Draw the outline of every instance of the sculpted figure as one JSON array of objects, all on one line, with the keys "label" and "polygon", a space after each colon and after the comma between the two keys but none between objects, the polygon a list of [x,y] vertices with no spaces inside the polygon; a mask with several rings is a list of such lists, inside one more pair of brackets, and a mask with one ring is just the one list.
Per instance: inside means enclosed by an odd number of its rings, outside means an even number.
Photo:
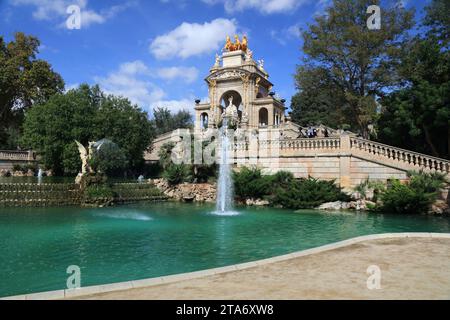
[{"label": "sculpted figure", "polygon": [[231,40],[230,36],[227,36],[226,40],[226,44],[225,45],[224,50],[229,52],[234,51],[235,51],[235,47]]},{"label": "sculpted figure", "polygon": [[234,47],[235,45],[235,50],[241,50],[242,48],[240,40],[238,35],[235,35],[235,42]]},{"label": "sculpted figure", "polygon": [[247,48],[246,55],[246,60],[252,60],[253,58],[253,54],[252,50],[248,49]]},{"label": "sculpted figure", "polygon": [[214,67],[217,68],[220,66],[220,57],[217,53],[215,59],[215,63]]},{"label": "sculpted figure", "polygon": [[264,70],[264,61],[265,60],[261,59],[257,61],[259,62],[258,63],[261,70]]},{"label": "sculpted figure", "polygon": [[248,40],[247,36],[243,36],[243,38],[241,46],[241,50],[245,52],[248,50]]},{"label": "sculpted figure", "polygon": [[82,163],[81,174],[83,174],[83,175],[90,172],[89,163],[88,164],[89,159],[89,155],[87,150],[86,149],[80,142],[76,141],[75,141],[78,147],[79,152]]}]

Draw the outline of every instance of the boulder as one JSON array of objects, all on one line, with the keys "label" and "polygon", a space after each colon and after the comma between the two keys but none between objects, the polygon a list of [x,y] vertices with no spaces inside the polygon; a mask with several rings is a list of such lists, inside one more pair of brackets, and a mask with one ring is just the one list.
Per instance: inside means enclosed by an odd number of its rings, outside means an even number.
[{"label": "boulder", "polygon": [[0,171],[0,177],[9,177],[11,176],[11,172],[9,170],[3,169],[1,170]]},{"label": "boulder", "polygon": [[247,199],[245,202],[246,205],[249,206],[269,206],[269,201],[261,199]]},{"label": "boulder", "polygon": [[337,202],[333,202],[325,203],[321,205],[316,209],[320,210],[338,210],[342,210],[343,208],[343,202],[341,201],[335,201]]},{"label": "boulder", "polygon": [[430,213],[433,214],[440,214],[449,213],[449,205],[443,200],[437,200],[431,207]]},{"label": "boulder", "polygon": [[172,199],[180,201],[192,202],[190,201],[199,202],[209,202],[213,203],[216,199],[216,189],[215,185],[207,183],[185,183],[178,185],[174,186],[170,186],[164,179],[156,179],[152,180],[149,180],[149,182],[154,184],[157,188],[167,196]]}]

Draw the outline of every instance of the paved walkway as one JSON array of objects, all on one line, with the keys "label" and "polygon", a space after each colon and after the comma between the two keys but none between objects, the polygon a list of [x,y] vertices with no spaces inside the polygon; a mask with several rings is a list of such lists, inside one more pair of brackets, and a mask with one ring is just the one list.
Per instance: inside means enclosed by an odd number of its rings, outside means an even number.
[{"label": "paved walkway", "polygon": [[[79,299],[230,299],[382,299],[450,299],[450,239],[428,238],[391,238],[378,240],[369,240],[329,251],[237,271],[178,282],[149,287],[99,294]],[[372,265],[377,265],[381,270],[381,290],[371,290],[367,289],[367,268]]]}]

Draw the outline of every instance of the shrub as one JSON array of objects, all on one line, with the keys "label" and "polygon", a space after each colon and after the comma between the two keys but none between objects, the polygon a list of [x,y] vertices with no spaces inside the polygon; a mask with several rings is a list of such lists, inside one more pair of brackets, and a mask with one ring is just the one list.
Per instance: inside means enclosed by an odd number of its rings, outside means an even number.
[{"label": "shrub", "polygon": [[360,194],[362,198],[368,200],[367,198],[367,194],[369,190],[373,190],[373,196],[372,201],[376,202],[378,199],[379,194],[384,190],[385,190],[385,186],[382,182],[376,181],[370,181],[368,178],[353,189]]},{"label": "shrub", "polygon": [[13,165],[13,171],[18,172],[25,172],[25,168],[22,166],[18,164],[14,164],[16,165]]},{"label": "shrub", "polygon": [[444,175],[436,173],[409,172],[410,182],[407,184],[403,184],[398,180],[393,180],[391,184],[381,195],[382,206],[378,209],[383,212],[403,214],[416,214],[427,213],[433,203],[437,200],[439,191],[444,187],[447,182]]},{"label": "shrub", "polygon": [[180,165],[172,164],[167,167],[163,173],[163,178],[167,180],[170,185],[176,185],[187,181],[191,179],[190,168],[187,166],[182,164]]},{"label": "shrub", "polygon": [[160,159],[160,164],[163,169],[165,169],[171,165],[172,164],[172,160],[171,158],[172,154],[172,150],[173,150],[175,146],[175,142],[169,142],[164,144],[163,144],[158,152],[158,156]]},{"label": "shrub", "polygon": [[384,212],[409,214],[416,213],[422,213],[427,212],[432,201],[433,195],[432,193],[428,193],[418,192],[409,185],[400,184],[402,183],[398,180],[394,180],[385,192],[381,195],[382,205],[380,210]]},{"label": "shrub", "polygon": [[285,171],[279,171],[274,175],[270,177],[273,184],[283,187],[289,187],[291,183],[295,180],[294,176],[291,172]]},{"label": "shrub", "polygon": [[94,171],[106,174],[106,175],[111,176],[117,175],[127,166],[127,162],[125,154],[121,148],[116,144],[108,140],[104,139],[101,145],[95,152],[90,161],[90,163]]},{"label": "shrub", "polygon": [[103,199],[113,199],[114,195],[113,191],[109,186],[105,185],[89,185],[85,190],[85,198],[90,199],[88,200]]},{"label": "shrub", "polygon": [[266,195],[270,195],[271,185],[271,177],[263,177],[260,169],[252,168],[243,168],[238,172],[233,172],[234,187],[235,191],[235,195],[240,198],[261,198]]},{"label": "shrub", "polygon": [[270,201],[272,205],[280,206],[291,209],[301,209],[314,208],[326,202],[343,201],[349,201],[349,196],[342,192],[340,188],[336,186],[334,181],[323,181],[311,178],[306,179],[293,180],[288,184],[284,186],[280,185],[278,186],[273,194],[270,198]]}]

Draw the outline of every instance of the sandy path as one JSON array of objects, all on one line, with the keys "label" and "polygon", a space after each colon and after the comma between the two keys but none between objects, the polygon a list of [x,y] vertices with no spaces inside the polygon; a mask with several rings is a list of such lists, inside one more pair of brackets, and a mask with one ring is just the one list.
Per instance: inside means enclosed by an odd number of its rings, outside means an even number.
[{"label": "sandy path", "polygon": [[[450,239],[414,238],[400,238],[396,239],[371,240],[351,245],[346,247],[312,255],[243,270],[174,283],[138,289],[100,294],[82,298],[86,299],[232,299],[396,299],[450,299]],[[377,265],[381,270],[381,290],[371,290],[367,289],[367,268],[372,265]]]}]

